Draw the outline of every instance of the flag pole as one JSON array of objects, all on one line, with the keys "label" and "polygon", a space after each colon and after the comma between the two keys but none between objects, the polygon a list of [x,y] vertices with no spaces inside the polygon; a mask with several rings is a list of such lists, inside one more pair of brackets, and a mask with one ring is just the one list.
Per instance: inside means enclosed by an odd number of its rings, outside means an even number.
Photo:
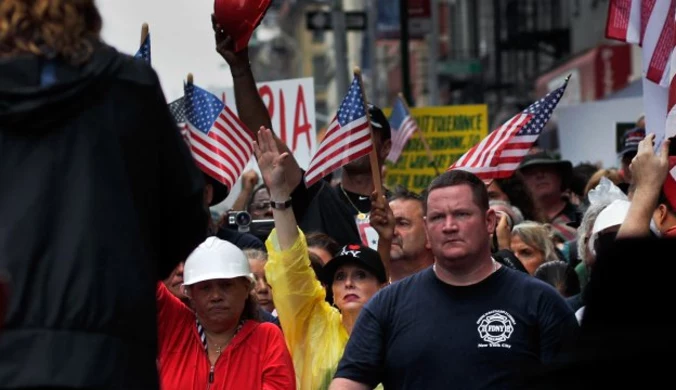
[{"label": "flag pole", "polygon": [[381,174],[379,166],[377,151],[376,152],[373,130],[371,124],[371,118],[366,103],[366,99],[360,67],[354,67],[353,71],[358,80],[364,105],[365,113],[366,111],[367,122],[373,146],[369,155],[370,159],[371,170],[374,188],[378,197],[382,196],[382,189]]},{"label": "flag pole", "polygon": [[149,33],[149,27],[148,23],[143,23],[142,26],[141,36],[140,45],[143,45],[144,42]]},{"label": "flag pole", "polygon": [[[421,128],[417,127],[417,132],[425,149],[427,156],[429,164],[433,167],[437,176],[441,175],[434,161],[432,153],[428,143]],[[398,96],[406,108],[410,115],[411,111],[410,108],[403,94],[404,93],[399,92]]]},{"label": "flag pole", "polygon": [[187,84],[192,85],[193,83],[193,75],[192,73],[188,73],[187,78]]}]

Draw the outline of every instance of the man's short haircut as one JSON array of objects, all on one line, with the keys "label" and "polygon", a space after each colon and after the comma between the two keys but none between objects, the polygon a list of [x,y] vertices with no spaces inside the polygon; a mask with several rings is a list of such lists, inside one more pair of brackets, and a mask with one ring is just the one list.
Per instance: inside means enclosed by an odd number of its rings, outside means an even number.
[{"label": "man's short haircut", "polygon": [[397,185],[391,193],[388,199],[389,203],[395,200],[414,200],[418,201],[422,203],[423,201],[423,197],[415,192],[408,190],[405,186]]},{"label": "man's short haircut", "polygon": [[489,208],[489,200],[486,186],[483,181],[473,174],[469,172],[461,170],[451,170],[443,173],[434,179],[429,185],[426,190],[423,205],[423,210],[426,215],[429,195],[433,190],[443,188],[462,185],[468,185],[472,191],[474,203],[483,211],[487,211]]}]

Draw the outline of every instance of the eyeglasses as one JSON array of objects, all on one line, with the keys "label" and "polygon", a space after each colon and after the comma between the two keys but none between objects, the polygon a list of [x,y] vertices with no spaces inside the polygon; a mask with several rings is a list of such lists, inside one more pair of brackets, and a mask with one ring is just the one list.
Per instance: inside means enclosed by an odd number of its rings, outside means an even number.
[{"label": "eyeglasses", "polygon": [[263,201],[265,202],[252,203],[251,206],[252,210],[263,211],[264,211],[270,208],[271,202],[269,201]]}]

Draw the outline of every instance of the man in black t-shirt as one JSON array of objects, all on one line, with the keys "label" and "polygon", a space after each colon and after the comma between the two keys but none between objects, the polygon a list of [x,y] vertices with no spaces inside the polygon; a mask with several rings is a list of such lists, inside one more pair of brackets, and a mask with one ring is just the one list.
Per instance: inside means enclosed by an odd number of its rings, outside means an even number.
[{"label": "man in black t-shirt", "polygon": [[[366,218],[371,209],[371,203],[370,196],[375,189],[372,179],[369,154],[343,166],[342,171],[341,183],[334,188],[324,179],[307,188],[303,179],[296,187],[291,195],[294,213],[301,229],[305,232],[323,232],[335,239],[341,246],[362,242],[357,225],[357,218]],[[374,146],[378,155],[379,169],[382,167],[391,147],[391,134],[389,122],[383,113],[378,107],[369,104],[369,111],[374,137]]]},{"label": "man in black t-shirt", "polygon": [[526,373],[545,364],[554,362],[560,349],[577,335],[578,325],[573,313],[561,296],[550,286],[526,274],[503,267],[491,257],[489,238],[495,227],[497,215],[489,208],[486,187],[480,179],[469,172],[454,170],[437,177],[429,186],[425,203],[426,229],[435,259],[433,267],[393,284],[377,293],[363,309],[354,327],[330,390],[370,389],[381,383],[388,389],[437,389],[518,388]]}]

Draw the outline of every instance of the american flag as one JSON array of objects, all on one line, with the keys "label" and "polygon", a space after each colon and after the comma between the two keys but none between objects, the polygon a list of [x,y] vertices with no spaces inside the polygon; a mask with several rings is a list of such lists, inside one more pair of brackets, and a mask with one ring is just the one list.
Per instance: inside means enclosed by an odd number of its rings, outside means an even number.
[{"label": "american flag", "polygon": [[363,97],[359,77],[355,75],[347,94],[343,100],[335,117],[329,125],[325,136],[310,163],[305,176],[306,185],[309,187],[330,173],[346,164],[370,153],[373,145],[367,117],[366,107]]},{"label": "american flag", "polygon": [[168,106],[170,111],[180,130],[181,134],[189,147],[190,145],[190,134],[186,125],[186,116],[185,101],[184,97],[181,97],[168,104]]},{"label": "american flag", "polygon": [[249,161],[253,152],[253,146],[254,136],[239,119],[222,101],[212,94],[188,82],[184,88],[185,92],[184,97],[186,127],[189,133],[188,142],[196,163],[204,172],[225,185],[231,190]]},{"label": "american flag", "polygon": [[140,58],[144,60],[149,64],[151,64],[151,49],[150,34],[148,33],[134,56],[136,58]]},{"label": "american flag", "polygon": [[676,135],[676,81],[673,77],[676,73],[676,59],[672,53],[676,45],[675,27],[676,21],[675,16],[676,0],[611,0],[609,6],[605,37],[639,45],[642,49],[643,76],[643,95],[647,131],[663,136],[666,132],[667,137]]},{"label": "american flag", "polygon": [[395,103],[389,120],[392,132],[392,145],[387,160],[396,163],[408,141],[418,128],[415,120],[410,114],[401,97],[398,97]]},{"label": "american flag", "polygon": [[563,85],[531,105],[522,112],[516,115],[492,132],[478,144],[473,147],[454,163],[447,170],[460,169],[465,170],[473,173],[483,180],[487,180],[499,178],[506,178],[511,176],[538,137],[549,120],[553,111],[563,95],[567,86],[568,78]]}]

